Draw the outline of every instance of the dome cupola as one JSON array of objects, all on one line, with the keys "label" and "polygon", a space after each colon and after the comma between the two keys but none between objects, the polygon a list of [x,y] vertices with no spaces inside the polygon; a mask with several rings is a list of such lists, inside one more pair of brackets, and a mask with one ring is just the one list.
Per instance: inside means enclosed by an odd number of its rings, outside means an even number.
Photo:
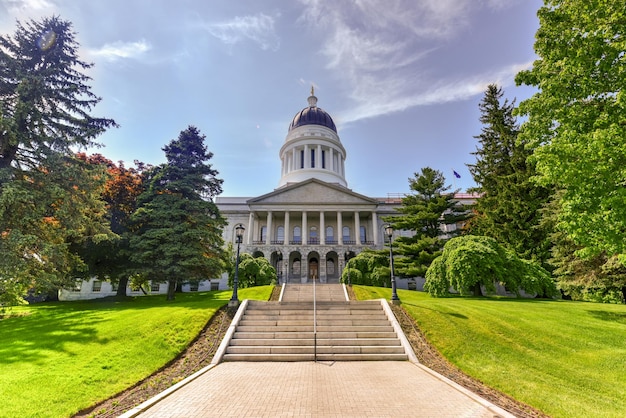
[{"label": "dome cupola", "polygon": [[317,106],[317,98],[314,94],[314,90],[312,86],[311,95],[308,99],[309,106],[303,109],[295,115],[289,127],[289,131],[298,127],[305,125],[317,125],[324,126],[336,132],[337,130],[334,122],[330,115],[325,111]]},{"label": "dome cupola", "polygon": [[279,183],[279,187],[304,181],[312,178],[347,187],[344,163],[346,156],[346,151],[340,141],[335,124],[331,116],[325,111],[317,106],[317,99],[312,86],[311,94],[308,98],[308,106],[303,109],[295,115],[289,127],[285,143],[281,148],[279,154],[282,164],[281,178]]}]

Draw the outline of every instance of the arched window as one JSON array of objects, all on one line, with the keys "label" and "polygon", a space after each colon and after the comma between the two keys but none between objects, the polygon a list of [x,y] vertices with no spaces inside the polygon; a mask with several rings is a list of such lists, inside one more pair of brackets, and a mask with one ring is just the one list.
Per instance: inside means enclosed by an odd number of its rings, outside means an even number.
[{"label": "arched window", "polygon": [[304,150],[301,150],[300,153],[300,168],[303,169],[304,167]]},{"label": "arched window", "polygon": [[346,242],[346,241],[350,241],[350,228],[346,226],[344,226],[342,232],[343,241]]},{"label": "arched window", "polygon": [[315,168],[315,150],[313,149],[311,149],[311,168]]},{"label": "arched window", "polygon": [[326,242],[335,242],[334,231],[333,227],[329,226],[330,227],[326,227]]},{"label": "arched window", "polygon": [[278,242],[284,242],[284,227],[282,226],[278,226],[277,231],[277,236],[276,238]]},{"label": "arched window", "polygon": [[261,228],[260,235],[260,239],[261,241],[265,241],[267,236],[267,226],[262,226]]},{"label": "arched window", "polygon": [[309,240],[308,238],[309,244],[319,244],[318,231],[316,226],[311,226],[309,232]]},{"label": "arched window", "polygon": [[325,154],[325,150],[322,150],[321,153],[321,168],[325,169],[326,168],[326,164],[325,159],[326,161]]},{"label": "arched window", "polygon": [[298,226],[297,226],[293,228],[293,241],[297,243],[300,243],[302,239],[301,232],[301,228]]},{"label": "arched window", "polygon": [[366,241],[366,230],[365,226],[360,226],[360,239],[362,243],[365,243]]}]

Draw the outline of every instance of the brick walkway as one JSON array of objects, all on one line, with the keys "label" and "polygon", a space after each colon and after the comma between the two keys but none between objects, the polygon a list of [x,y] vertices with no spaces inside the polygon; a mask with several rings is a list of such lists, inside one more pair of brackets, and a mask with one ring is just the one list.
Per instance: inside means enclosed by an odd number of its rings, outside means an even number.
[{"label": "brick walkway", "polygon": [[511,415],[471,394],[442,380],[438,377],[409,362],[344,362],[328,363],[300,362],[286,363],[267,362],[261,363],[231,362],[220,364],[153,405],[142,413],[138,410],[125,415],[125,417],[158,418],[219,417],[448,417],[511,417]]},{"label": "brick walkway", "polygon": [[[440,418],[477,417],[513,417],[512,415],[421,365],[406,361],[348,361],[341,362],[227,362],[210,366],[125,414],[123,418],[139,417],[144,418],[264,417],[436,417]],[[291,290],[290,298],[300,299],[301,288],[294,286]]]}]

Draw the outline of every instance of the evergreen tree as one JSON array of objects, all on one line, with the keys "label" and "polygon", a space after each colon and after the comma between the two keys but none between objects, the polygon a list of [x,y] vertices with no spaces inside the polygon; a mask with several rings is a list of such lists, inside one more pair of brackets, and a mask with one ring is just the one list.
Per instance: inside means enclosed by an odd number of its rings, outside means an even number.
[{"label": "evergreen tree", "polygon": [[502,101],[503,94],[502,89],[495,85],[489,85],[483,99],[479,105],[481,113],[480,121],[483,125],[481,134],[475,137],[479,143],[477,150],[472,154],[476,156],[476,163],[468,166],[475,182],[479,186],[471,190],[481,195],[474,206],[474,215],[466,227],[467,231],[472,234],[492,237],[525,259],[535,259],[544,264],[549,256],[549,243],[546,230],[539,226],[541,218],[541,209],[548,200],[550,193],[548,188],[537,185],[531,181],[536,172],[528,159],[531,154],[525,143],[518,141],[518,126],[514,114],[514,102]]},{"label": "evergreen tree", "polygon": [[22,24],[18,22],[14,36],[0,36],[0,254],[0,299],[5,303],[17,303],[26,290],[53,291],[73,280],[68,273],[84,266],[80,257],[70,251],[72,245],[89,237],[98,240],[107,238],[110,231],[103,217],[106,212],[100,196],[106,178],[104,170],[86,163],[75,156],[75,150],[94,145],[97,136],[116,123],[112,119],[92,117],[89,112],[101,100],[92,93],[88,84],[90,78],[82,72],[92,67],[78,58],[78,46],[69,22],[54,17]]},{"label": "evergreen tree", "polygon": [[464,207],[460,207],[454,199],[454,194],[447,192],[451,186],[445,186],[445,179],[442,173],[429,167],[421,169],[421,174],[414,173],[414,178],[409,179],[410,189],[415,193],[405,196],[402,200],[402,206],[397,210],[403,215],[389,217],[385,219],[396,230],[410,231],[413,236],[400,236],[393,241],[394,253],[400,256],[394,263],[395,273],[403,277],[423,277],[433,259],[440,255],[443,246],[446,240],[460,233],[458,229],[446,232],[443,226],[455,224],[466,219],[467,215]]},{"label": "evergreen tree", "polygon": [[132,254],[131,259],[140,266],[140,272],[155,282],[168,282],[167,300],[174,300],[174,293],[184,282],[205,280],[220,274],[224,270],[223,253],[223,242],[221,232],[225,223],[212,199],[221,192],[222,180],[215,177],[218,173],[208,162],[213,155],[204,144],[204,137],[196,127],[190,126],[163,148],[167,159],[166,163],[153,168],[148,177],[149,184],[146,191],[139,197],[139,207],[131,218],[135,226],[130,241]]}]

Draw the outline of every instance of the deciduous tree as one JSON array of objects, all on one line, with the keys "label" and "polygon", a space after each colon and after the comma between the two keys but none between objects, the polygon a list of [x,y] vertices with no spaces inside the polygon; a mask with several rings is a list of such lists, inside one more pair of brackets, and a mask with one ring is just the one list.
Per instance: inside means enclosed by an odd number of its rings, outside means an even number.
[{"label": "deciduous tree", "polygon": [[442,254],[433,261],[426,274],[426,281],[423,289],[433,296],[444,296],[448,294],[451,287],[462,294],[482,295],[481,285],[489,293],[495,293],[495,283],[501,283],[508,289],[519,295],[521,290],[540,295],[552,296],[556,294],[556,287],[548,272],[537,263],[521,259],[512,251],[502,246],[493,238],[482,236],[465,235],[450,239],[445,245]]},{"label": "deciduous tree", "polygon": [[624,142],[626,135],[626,58],[626,10],[623,3],[610,0],[547,0],[538,12],[540,23],[534,48],[538,58],[528,70],[521,71],[516,78],[517,84],[537,87],[539,91],[532,97],[519,103],[519,114],[528,117],[521,130],[520,140],[528,144],[534,151],[532,158],[536,165],[539,181],[544,185],[553,185],[564,191],[560,201],[558,225],[582,250],[578,254],[584,256],[604,253],[610,255],[626,253],[626,148]]}]

